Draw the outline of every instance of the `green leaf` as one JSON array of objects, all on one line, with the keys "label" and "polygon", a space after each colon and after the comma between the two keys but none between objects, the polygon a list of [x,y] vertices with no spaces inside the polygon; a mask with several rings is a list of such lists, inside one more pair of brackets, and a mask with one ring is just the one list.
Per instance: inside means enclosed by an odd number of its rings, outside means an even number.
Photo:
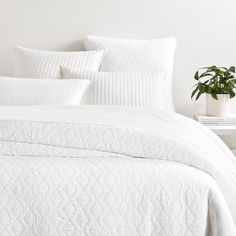
[{"label": "green leaf", "polygon": [[201,78],[208,76],[212,76],[212,74],[208,72],[206,72],[202,74],[198,77]]},{"label": "green leaf", "polygon": [[210,87],[208,87],[206,93],[211,94],[212,92],[212,88]]},{"label": "green leaf", "polygon": [[225,67],[220,67],[223,69],[227,71],[228,69]]},{"label": "green leaf", "polygon": [[196,97],[196,100],[200,99],[199,98],[202,94],[203,93],[199,91]]},{"label": "green leaf", "polygon": [[218,100],[218,98],[216,94],[217,93],[212,93],[211,95],[214,99]]},{"label": "green leaf", "polygon": [[196,87],[192,93],[191,98],[192,99],[194,95],[195,95],[198,90],[198,87]]},{"label": "green leaf", "polygon": [[197,71],[194,76],[195,81],[196,80],[199,80],[199,72]]},{"label": "green leaf", "polygon": [[235,66],[231,66],[229,69],[230,72],[235,73],[236,71],[236,70]]},{"label": "green leaf", "polygon": [[234,91],[233,90],[229,92],[230,96],[230,98],[236,97],[234,96],[236,95]]}]

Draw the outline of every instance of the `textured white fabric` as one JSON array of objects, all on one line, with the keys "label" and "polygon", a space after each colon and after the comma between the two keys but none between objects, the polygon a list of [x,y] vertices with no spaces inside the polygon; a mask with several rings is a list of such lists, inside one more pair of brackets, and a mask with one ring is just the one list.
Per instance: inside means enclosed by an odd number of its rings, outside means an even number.
[{"label": "textured white fabric", "polygon": [[103,49],[107,52],[102,62],[100,70],[103,71],[151,71],[160,69],[164,69],[168,72],[162,92],[165,103],[165,108],[170,110],[174,110],[172,90],[172,74],[176,42],[175,38],[168,38],[148,40],[137,40],[115,39],[93,36],[87,36],[84,42],[87,50],[94,50]]},{"label": "textured white fabric", "polygon": [[0,106],[11,105],[79,105],[82,98],[85,92],[89,85],[90,81],[88,80],[58,80],[32,79],[28,79],[8,77],[0,77]]},{"label": "textured white fabric", "polygon": [[83,106],[79,107],[0,107],[0,187],[1,191],[0,200],[1,217],[0,224],[1,235],[91,235],[119,235],[144,236],[148,235],[175,236],[183,235],[194,236],[232,236],[236,234],[235,227],[228,205],[232,211],[235,203],[235,190],[236,178],[234,156],[218,137],[199,124],[176,114],[152,109],[137,109],[131,108]]},{"label": "textured white fabric", "polygon": [[68,52],[50,51],[30,49],[21,47],[14,47],[14,77],[33,78],[44,78],[42,79],[49,78],[47,79],[61,78],[60,65],[62,64],[70,66],[76,66],[79,70],[84,71],[98,71],[104,54],[104,50],[92,51],[86,51]]},{"label": "textured white fabric", "polygon": [[[192,168],[175,163],[169,163],[164,161],[106,157],[94,158],[68,158],[46,157],[5,157],[0,157],[0,185],[1,193],[0,197],[1,203],[0,208],[1,212],[0,233],[4,236],[19,236],[23,235],[46,236],[58,235],[63,236],[72,235],[105,236],[103,235],[128,236],[210,236],[235,235],[231,228],[220,228],[229,217],[225,212],[225,203],[215,181],[204,173]],[[207,226],[213,226],[212,230],[207,235]],[[208,213],[213,216],[208,218]],[[220,223],[220,217],[224,217]],[[216,221],[213,220],[216,215]]]},{"label": "textured white fabric", "polygon": [[80,72],[80,71],[62,66],[62,70],[63,78],[80,79],[86,79],[91,81],[91,84],[86,93],[83,99],[82,104],[103,105],[116,105],[127,106],[150,107],[154,107],[162,109],[164,108],[164,105],[161,94],[162,85],[166,75],[166,72],[162,70],[154,72]]}]

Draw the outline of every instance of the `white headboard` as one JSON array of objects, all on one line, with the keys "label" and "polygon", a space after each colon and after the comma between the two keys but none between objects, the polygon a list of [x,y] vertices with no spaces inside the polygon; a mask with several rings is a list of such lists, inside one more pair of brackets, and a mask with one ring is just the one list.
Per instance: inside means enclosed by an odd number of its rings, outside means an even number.
[{"label": "white headboard", "polygon": [[190,99],[191,86],[193,83],[193,74],[197,68],[213,64],[222,65],[227,65],[236,64],[236,34],[233,28],[236,17],[235,11],[236,5],[236,0],[207,0],[190,1],[186,0],[66,0],[2,0],[0,10],[0,75],[11,75],[13,67],[12,58],[12,49],[13,45],[20,45],[28,47],[55,50],[78,50],[82,48],[80,39],[86,34],[93,34],[103,36],[133,38],[152,38],[168,36],[174,35],[178,41],[174,74],[174,93],[177,110],[182,113],[190,115],[194,112],[203,110],[204,99],[197,103],[192,103]]}]

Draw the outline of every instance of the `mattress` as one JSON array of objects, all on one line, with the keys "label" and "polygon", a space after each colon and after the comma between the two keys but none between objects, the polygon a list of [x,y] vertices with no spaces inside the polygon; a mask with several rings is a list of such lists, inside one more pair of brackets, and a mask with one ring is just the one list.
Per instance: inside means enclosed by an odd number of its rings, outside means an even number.
[{"label": "mattress", "polygon": [[98,106],[62,107],[0,107],[0,235],[108,235],[177,235],[213,235],[236,235],[235,225],[236,169],[234,156],[219,138],[210,131],[196,122],[175,113],[153,109]]}]

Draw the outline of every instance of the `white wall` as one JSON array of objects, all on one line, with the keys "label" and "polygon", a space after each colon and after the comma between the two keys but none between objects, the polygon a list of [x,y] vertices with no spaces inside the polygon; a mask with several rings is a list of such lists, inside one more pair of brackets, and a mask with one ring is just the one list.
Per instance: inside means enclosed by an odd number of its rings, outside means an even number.
[{"label": "white wall", "polygon": [[12,45],[21,45],[36,48],[58,50],[75,50],[80,49],[80,45],[79,40],[86,34],[95,34],[103,36],[134,38],[153,38],[174,35],[178,40],[174,77],[174,94],[177,111],[184,114],[190,115],[195,112],[200,112],[204,111],[204,99],[197,103],[190,102],[190,88],[193,83],[193,74],[197,68],[213,64],[222,65],[231,65],[236,64],[236,35],[235,31],[236,15],[235,11],[236,5],[236,0],[115,0],[0,0],[0,74],[5,75],[11,75],[13,67],[12,60]]}]

